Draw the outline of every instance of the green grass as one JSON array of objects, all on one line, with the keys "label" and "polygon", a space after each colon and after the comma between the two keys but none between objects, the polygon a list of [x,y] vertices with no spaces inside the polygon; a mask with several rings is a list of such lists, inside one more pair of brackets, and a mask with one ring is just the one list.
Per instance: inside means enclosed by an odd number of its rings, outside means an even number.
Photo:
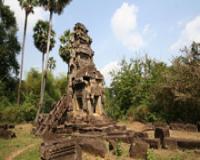
[{"label": "green grass", "polygon": [[[17,125],[16,129],[14,129],[15,133],[17,134],[17,138],[15,138],[11,140],[6,140],[0,139],[0,160],[3,160],[11,154],[15,152],[25,148],[30,145],[33,144],[32,148],[30,148],[23,152],[19,155],[14,158],[14,160],[40,160],[39,145],[40,147],[41,139],[40,139],[31,134],[32,125],[30,124],[24,124],[22,125]],[[197,153],[193,150],[187,150],[183,151],[179,150],[152,150],[152,154],[154,155],[156,160],[200,160],[200,154]],[[108,160],[114,160],[118,159],[123,160],[130,160],[128,152],[129,148],[129,145],[125,144],[121,144],[122,154],[120,157],[116,157],[116,156],[110,153],[107,154],[105,159]],[[83,160],[94,160],[98,159],[99,160],[103,160],[102,158],[98,157],[85,153],[83,153]],[[184,134],[184,137],[187,138],[187,135]],[[175,136],[177,135],[174,132]]]},{"label": "green grass", "polygon": [[4,160],[7,157],[12,153],[24,148],[31,144],[39,145],[41,141],[40,139],[31,134],[32,125],[30,124],[26,124],[22,125],[17,125],[14,131],[16,134],[17,138],[16,138],[9,140],[0,139],[0,160]]}]

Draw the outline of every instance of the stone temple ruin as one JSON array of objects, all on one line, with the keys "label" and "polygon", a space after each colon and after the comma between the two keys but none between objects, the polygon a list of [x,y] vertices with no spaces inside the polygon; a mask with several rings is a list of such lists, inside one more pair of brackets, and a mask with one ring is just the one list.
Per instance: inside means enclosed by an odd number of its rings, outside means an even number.
[{"label": "stone temple ruin", "polygon": [[[110,151],[111,152],[116,149],[118,142],[129,144],[129,155],[133,158],[140,158],[145,159],[149,147],[157,149],[161,148],[168,148],[175,149],[178,147],[187,147],[200,148],[200,141],[191,141],[189,142],[183,139],[176,139],[170,138],[169,126],[153,126],[149,129],[155,131],[154,138],[149,138],[147,132],[137,132],[126,128],[126,126],[120,126],[106,116],[103,109],[104,101],[104,91],[103,87],[104,81],[102,74],[97,70],[93,61],[94,52],[91,48],[92,39],[88,36],[88,31],[83,24],[77,23],[74,28],[74,31],[70,34],[69,44],[68,67],[69,65],[67,92],[53,107],[52,111],[46,115],[40,116],[37,126],[34,134],[42,136],[44,141],[41,146],[41,160],[82,160],[82,151],[84,151],[105,158],[106,153]],[[177,124],[171,127],[177,128]]]},{"label": "stone temple ruin", "polygon": [[47,117],[40,118],[39,123],[36,134],[42,135],[47,132],[51,132],[56,127],[60,124],[64,123],[64,121],[68,122],[73,120],[78,122],[78,119],[82,121],[92,117],[104,117],[103,102],[103,94],[104,89],[103,88],[104,80],[102,75],[96,68],[94,64],[93,59],[94,53],[90,46],[91,46],[92,40],[88,35],[88,31],[83,24],[77,23],[74,28],[74,32],[70,34],[69,46],[71,47],[68,66],[69,66],[68,79],[67,94],[61,98],[61,99],[54,107],[54,108]]},{"label": "stone temple ruin", "polygon": [[70,96],[72,96],[72,107],[74,112],[85,112],[89,114],[90,115],[94,114],[103,115],[103,106],[102,102],[103,98],[103,83],[104,83],[102,74],[96,69],[93,60],[94,53],[90,46],[92,42],[91,38],[87,35],[88,31],[85,27],[85,26],[81,24],[77,24],[74,28],[74,32],[72,34],[70,38],[70,42],[69,42],[73,49],[72,50],[70,55],[69,66],[69,83],[68,88]]}]

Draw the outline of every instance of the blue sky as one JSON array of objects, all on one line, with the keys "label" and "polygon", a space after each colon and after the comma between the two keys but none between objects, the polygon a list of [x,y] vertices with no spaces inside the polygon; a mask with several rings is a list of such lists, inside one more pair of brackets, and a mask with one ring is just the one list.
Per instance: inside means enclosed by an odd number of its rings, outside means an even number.
[{"label": "blue sky", "polygon": [[[181,48],[185,45],[189,45],[193,40],[200,41],[200,0],[125,0],[109,0],[105,1],[99,0],[73,0],[71,4],[65,8],[65,10],[63,14],[59,16],[55,15],[53,18],[53,27],[57,35],[57,43],[51,54],[57,61],[57,66],[54,72],[57,76],[62,73],[67,74],[67,66],[58,55],[59,43],[59,38],[66,29],[72,29],[75,23],[80,22],[85,24],[89,31],[89,33],[93,40],[92,47],[95,52],[95,56],[94,59],[98,69],[102,71],[108,85],[110,81],[109,72],[110,70],[118,68],[118,63],[122,58],[141,57],[145,54],[147,54],[151,57],[169,63],[174,56],[179,55],[179,48]],[[34,46],[32,36],[32,29],[38,19],[43,19],[48,20],[48,12],[46,12],[41,8],[35,9],[35,14],[29,17],[29,23],[25,53],[24,76],[26,76],[26,74],[31,67],[35,67],[39,70],[41,66],[41,54]],[[5,0],[5,4],[10,5],[12,10],[15,11],[19,29],[18,35],[20,42],[22,39],[22,32],[24,20],[24,15],[18,4],[17,0]]]}]

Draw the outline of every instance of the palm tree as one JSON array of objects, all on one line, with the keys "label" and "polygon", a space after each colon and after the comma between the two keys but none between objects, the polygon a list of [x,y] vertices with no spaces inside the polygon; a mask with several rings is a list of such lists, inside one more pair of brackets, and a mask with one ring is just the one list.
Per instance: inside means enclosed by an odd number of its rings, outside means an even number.
[{"label": "palm tree", "polygon": [[[42,52],[42,74],[44,69],[44,64],[45,54],[47,50],[47,46],[48,36],[49,23],[46,21],[39,20],[36,24],[33,30],[34,32],[33,36],[34,42],[35,45],[38,50]],[[53,29],[51,29],[50,46],[49,50],[51,51],[55,44],[55,33]],[[37,122],[39,115],[40,114],[42,105],[39,105],[38,111],[36,117],[36,122]],[[41,82],[41,87],[40,96],[42,93],[42,79]]]},{"label": "palm tree", "polygon": [[[47,50],[48,33],[49,23],[46,21],[39,20],[36,24],[33,30],[34,32],[33,36],[34,42],[35,45],[38,50],[42,52],[42,71],[43,73],[44,66],[44,62],[45,54]],[[53,47],[54,49],[55,43],[55,33],[53,29],[51,30],[50,45],[50,51],[51,51]]]},{"label": "palm tree", "polygon": [[56,68],[56,60],[52,57],[50,57],[48,63],[48,67],[50,71],[51,74],[52,71],[53,70]]},{"label": "palm tree", "polygon": [[39,5],[44,7],[46,11],[47,10],[48,10],[50,14],[49,17],[49,24],[48,39],[47,48],[45,64],[44,70],[42,76],[42,93],[40,97],[40,103],[38,104],[43,105],[44,94],[45,90],[45,86],[47,74],[48,66],[49,55],[50,43],[50,35],[52,27],[52,23],[53,13],[55,13],[59,15],[62,13],[66,5],[67,5],[73,0],[39,0]]},{"label": "palm tree", "polygon": [[23,72],[24,54],[25,46],[26,35],[28,20],[28,15],[29,17],[30,13],[34,13],[33,8],[33,7],[37,5],[37,0],[18,0],[20,5],[23,10],[24,8],[25,13],[25,17],[24,28],[23,35],[22,50],[21,59],[20,74],[19,84],[18,89],[17,104],[20,105],[20,101],[21,89],[22,80]]}]

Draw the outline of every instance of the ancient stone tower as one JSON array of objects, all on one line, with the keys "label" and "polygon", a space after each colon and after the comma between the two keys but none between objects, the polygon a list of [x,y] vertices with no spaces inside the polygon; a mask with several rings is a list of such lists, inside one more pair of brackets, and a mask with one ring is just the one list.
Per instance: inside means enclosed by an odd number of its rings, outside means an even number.
[{"label": "ancient stone tower", "polygon": [[96,69],[93,60],[94,53],[91,47],[92,40],[91,39],[88,35],[88,31],[83,24],[77,23],[74,28],[74,30],[70,36],[70,39],[69,44],[71,48],[70,52],[69,67],[69,83],[68,88],[70,92],[68,92],[72,97],[72,107],[74,112],[85,112],[91,115],[91,114],[95,114],[102,115],[103,113],[103,84],[104,82],[102,74]]},{"label": "ancient stone tower", "polygon": [[[93,59],[94,53],[91,47],[92,40],[88,35],[88,31],[83,24],[77,23],[74,28],[73,32],[70,35],[68,46],[69,49],[65,56],[68,57],[68,67],[69,69],[68,74],[68,78],[67,93],[61,98],[59,102],[53,106],[53,110],[49,114],[45,116],[41,116],[38,123],[36,134],[41,135],[48,132],[52,132],[53,130],[57,130],[58,126],[71,122],[75,124],[85,121],[87,123],[92,116],[95,122],[99,119],[105,119],[104,116],[103,103],[104,91],[103,87],[104,81],[102,74],[97,70],[94,64]],[[65,129],[62,130],[65,132]]]}]

